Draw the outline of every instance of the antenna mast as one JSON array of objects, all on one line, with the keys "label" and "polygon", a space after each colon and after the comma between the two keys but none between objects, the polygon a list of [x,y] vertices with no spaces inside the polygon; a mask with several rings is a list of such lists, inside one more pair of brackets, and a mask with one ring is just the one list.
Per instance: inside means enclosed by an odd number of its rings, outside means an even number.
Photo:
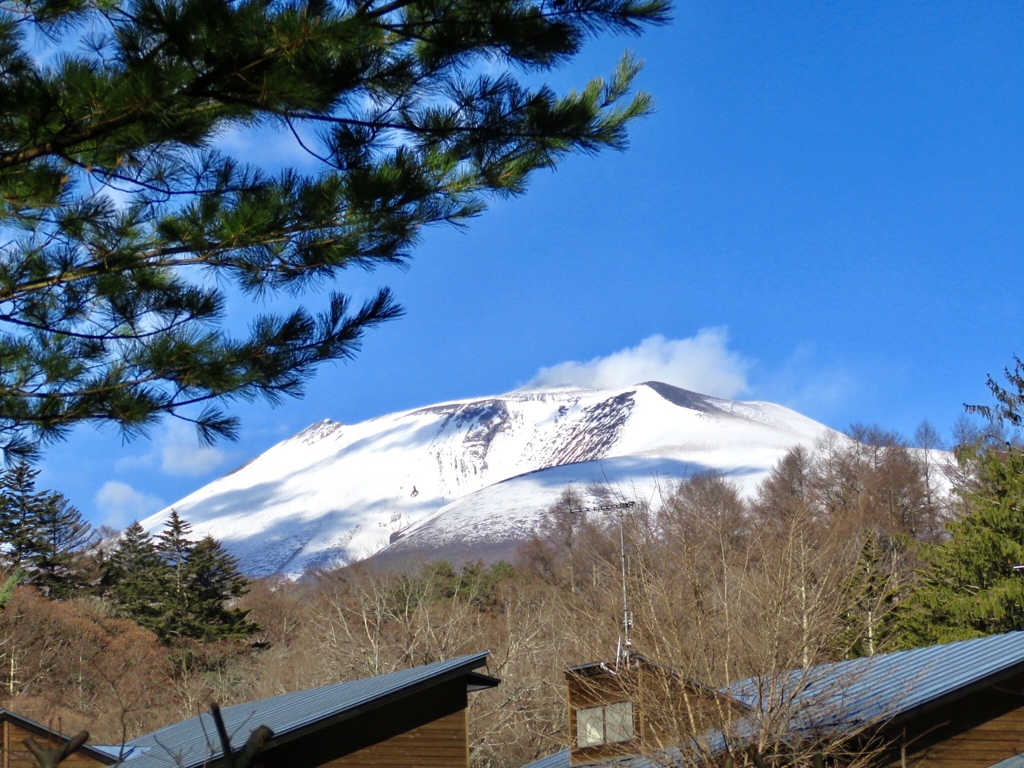
[{"label": "antenna mast", "polygon": [[579,512],[605,512],[616,511],[619,523],[620,543],[620,557],[622,600],[622,633],[617,649],[615,666],[617,671],[623,665],[628,663],[632,646],[630,632],[633,622],[631,613],[629,609],[627,579],[627,565],[624,534],[624,517],[627,510],[633,509],[637,503],[633,501],[626,501],[621,503],[607,504],[578,509]]},{"label": "antenna mast", "polygon": [[626,509],[630,509],[635,506],[635,502],[627,502],[625,506],[620,506],[618,514],[620,534],[620,550],[621,580],[623,603],[623,642],[621,654],[617,655],[616,664],[617,668],[621,659],[624,664],[628,664],[631,647],[630,630],[632,626],[632,617],[629,610],[627,583],[627,572],[623,521]]}]

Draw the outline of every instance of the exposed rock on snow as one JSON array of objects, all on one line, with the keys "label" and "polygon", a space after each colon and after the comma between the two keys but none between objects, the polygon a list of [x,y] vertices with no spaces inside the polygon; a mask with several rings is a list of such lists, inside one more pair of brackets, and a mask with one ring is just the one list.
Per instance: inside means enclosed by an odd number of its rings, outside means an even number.
[{"label": "exposed rock on snow", "polygon": [[[326,419],[281,442],[245,465],[172,505],[192,526],[197,535],[213,534],[239,559],[244,572],[255,577],[279,572],[295,577],[309,567],[333,567],[380,552],[387,557],[417,555],[491,559],[507,555],[535,527],[542,514],[566,485],[575,484],[584,492],[597,483],[606,487],[605,493],[651,497],[656,491],[698,471],[720,471],[751,492],[779,457],[797,443],[809,447],[828,428],[789,409],[769,403],[724,401],[654,381],[621,390],[542,389],[517,391],[503,396],[461,400],[392,414],[347,426]],[[151,532],[161,527],[170,507],[142,522]]]}]

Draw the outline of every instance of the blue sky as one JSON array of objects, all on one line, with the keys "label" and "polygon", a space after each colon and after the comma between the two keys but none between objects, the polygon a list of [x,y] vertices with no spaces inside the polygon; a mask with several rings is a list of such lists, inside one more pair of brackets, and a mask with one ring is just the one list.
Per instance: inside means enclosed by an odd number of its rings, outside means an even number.
[{"label": "blue sky", "polygon": [[[716,395],[781,402],[838,429],[858,420],[909,433],[926,417],[944,432],[961,413],[963,402],[986,402],[985,378],[1022,352],[1021,254],[1024,249],[1024,3],[697,2],[678,5],[673,23],[634,39],[602,39],[547,80],[562,91],[611,70],[623,49],[631,48],[646,62],[640,85],[656,97],[657,112],[634,127],[627,153],[572,158],[556,172],[538,175],[523,198],[497,202],[465,232],[442,228],[428,232],[408,270],[346,275],[338,287],[364,297],[379,284],[393,286],[408,315],[372,333],[354,363],[322,368],[303,400],[240,407],[242,440],[200,452],[191,433],[179,425],[159,425],[150,438],[123,445],[116,433],[83,428],[46,454],[41,482],[66,493],[95,523],[124,523],[176,500],[317,419],[351,422],[429,402],[509,391],[554,368],[581,383],[624,383],[657,377]],[[287,161],[293,151],[265,138],[251,141],[251,148]]]}]

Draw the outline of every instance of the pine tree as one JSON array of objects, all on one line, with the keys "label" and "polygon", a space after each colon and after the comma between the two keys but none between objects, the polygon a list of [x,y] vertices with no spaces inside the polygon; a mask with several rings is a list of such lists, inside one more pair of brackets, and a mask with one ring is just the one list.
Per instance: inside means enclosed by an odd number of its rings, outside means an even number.
[{"label": "pine tree", "polygon": [[967,514],[948,524],[949,540],[924,550],[925,564],[919,584],[900,613],[901,643],[906,646],[916,646],[971,638],[993,633],[1024,629],[1024,574],[1016,567],[1024,564],[1024,452],[1013,449],[1004,451],[986,450],[975,458],[969,456],[965,460],[976,460],[977,487],[967,495]]},{"label": "pine tree", "polygon": [[[336,0],[225,2],[221,0],[14,0],[0,9],[0,219],[4,245],[0,268],[0,358],[0,450],[29,453],[84,420],[116,423],[130,436],[165,414],[205,403],[196,420],[202,437],[234,434],[237,422],[220,410],[229,399],[297,395],[318,364],[352,357],[364,331],[401,313],[386,289],[358,308],[341,292],[331,293],[320,309],[263,315],[237,336],[223,328],[228,287],[261,297],[331,282],[346,268],[402,264],[430,224],[465,224],[495,197],[520,195],[535,170],[555,167],[567,154],[625,147],[627,125],[651,109],[646,94],[629,95],[640,65],[626,56],[611,77],[559,97],[536,77],[575,56],[589,37],[606,32],[638,32],[644,25],[667,20],[667,0]],[[308,151],[315,167],[280,167],[275,154],[238,160],[217,149],[224,136],[258,125]]]},{"label": "pine tree", "polygon": [[160,624],[161,614],[160,602],[165,582],[164,567],[152,538],[137,521],[126,528],[107,561],[102,581],[114,605],[120,612],[134,620],[142,626],[155,631]]}]

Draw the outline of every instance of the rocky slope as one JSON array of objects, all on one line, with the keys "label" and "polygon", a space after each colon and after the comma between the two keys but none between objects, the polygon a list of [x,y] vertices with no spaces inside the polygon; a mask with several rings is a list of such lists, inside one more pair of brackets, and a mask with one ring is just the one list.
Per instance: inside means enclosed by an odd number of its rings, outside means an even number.
[{"label": "rocky slope", "polygon": [[[280,572],[294,577],[309,567],[333,567],[383,551],[382,556],[504,557],[532,530],[544,510],[568,484],[576,484],[593,498],[650,495],[681,478],[698,471],[721,471],[750,491],[783,453],[795,444],[811,445],[827,428],[791,410],[770,403],[725,401],[652,381],[617,391],[558,389],[521,390],[502,396],[460,400],[392,414],[349,426],[327,420],[313,425],[173,505],[192,525],[197,535],[212,534],[240,559],[244,572],[255,577]],[[170,508],[142,522],[150,531],[160,528]]]}]

